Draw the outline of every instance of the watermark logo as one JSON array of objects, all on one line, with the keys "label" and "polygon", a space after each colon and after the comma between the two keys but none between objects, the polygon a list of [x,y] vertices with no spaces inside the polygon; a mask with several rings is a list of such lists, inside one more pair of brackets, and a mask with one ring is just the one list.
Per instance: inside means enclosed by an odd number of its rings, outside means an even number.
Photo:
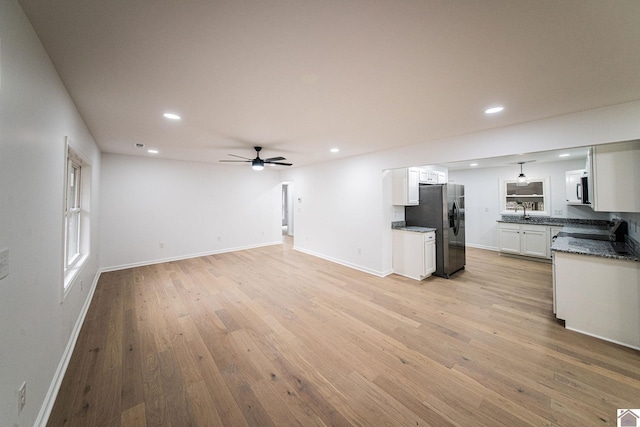
[{"label": "watermark logo", "polygon": [[640,427],[640,409],[617,409],[617,427]]}]

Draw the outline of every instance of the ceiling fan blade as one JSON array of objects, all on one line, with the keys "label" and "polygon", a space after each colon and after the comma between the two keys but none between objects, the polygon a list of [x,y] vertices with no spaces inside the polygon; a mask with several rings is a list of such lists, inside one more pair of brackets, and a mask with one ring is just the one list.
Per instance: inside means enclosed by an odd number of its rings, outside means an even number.
[{"label": "ceiling fan blade", "polygon": [[251,162],[251,160],[219,160],[219,162]]},{"label": "ceiling fan blade", "polygon": [[269,162],[265,161],[265,164],[278,165],[288,166],[292,166],[292,163],[274,162]]},{"label": "ceiling fan blade", "polygon": [[230,156],[231,156],[244,159],[249,161],[253,160],[245,157],[232,154],[227,154]]},{"label": "ceiling fan blade", "polygon": [[282,157],[274,157],[266,159],[265,158],[265,162],[270,162],[277,161],[286,160],[286,158]]}]

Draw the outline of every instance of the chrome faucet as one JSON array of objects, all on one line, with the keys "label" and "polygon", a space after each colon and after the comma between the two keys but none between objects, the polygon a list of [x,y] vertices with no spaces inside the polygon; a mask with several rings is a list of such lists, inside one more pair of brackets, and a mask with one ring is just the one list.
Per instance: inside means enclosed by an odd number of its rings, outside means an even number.
[{"label": "chrome faucet", "polygon": [[517,202],[515,209],[515,212],[517,212],[517,210],[518,206],[522,206],[523,210],[523,219],[527,219],[531,218],[527,214],[526,208],[527,209],[526,203],[528,202]]}]

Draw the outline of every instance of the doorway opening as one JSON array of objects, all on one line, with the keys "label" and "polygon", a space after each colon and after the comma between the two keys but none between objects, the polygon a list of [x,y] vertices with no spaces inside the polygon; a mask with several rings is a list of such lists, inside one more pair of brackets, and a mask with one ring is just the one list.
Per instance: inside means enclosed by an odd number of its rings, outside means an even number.
[{"label": "doorway opening", "polygon": [[282,182],[282,236],[294,236],[293,225],[293,186],[291,182]]}]

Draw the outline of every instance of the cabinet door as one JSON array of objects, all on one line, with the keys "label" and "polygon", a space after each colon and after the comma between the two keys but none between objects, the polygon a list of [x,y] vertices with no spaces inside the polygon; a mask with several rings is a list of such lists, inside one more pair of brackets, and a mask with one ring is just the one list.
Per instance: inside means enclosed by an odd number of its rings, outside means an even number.
[{"label": "cabinet door", "polygon": [[428,276],[435,272],[436,268],[436,262],[435,239],[435,233],[427,233],[427,236],[425,236],[424,249],[424,265],[423,276]]},{"label": "cabinet door", "polygon": [[416,168],[409,168],[407,172],[408,172],[407,183],[407,194],[408,198],[407,203],[409,205],[419,205],[419,176],[420,170]]},{"label": "cabinet door", "polygon": [[584,174],[585,170],[582,169],[580,170],[565,171],[565,186],[566,198],[567,204],[582,204],[581,179]]},{"label": "cabinet door", "polygon": [[640,212],[640,191],[637,185],[640,180],[640,141],[631,141],[622,143],[597,145],[593,148],[592,171],[592,187],[588,189],[593,191],[592,206],[595,211],[616,212]]},{"label": "cabinet door", "polygon": [[509,227],[509,228],[501,226],[499,229],[499,250],[502,252],[520,254],[520,231],[519,226],[516,228]]},{"label": "cabinet door", "polygon": [[549,249],[549,242],[548,238],[549,234],[546,227],[535,227],[537,228],[529,227],[527,228],[523,227],[521,233],[521,253],[524,255],[542,257],[547,257]]},{"label": "cabinet door", "polygon": [[392,171],[392,204],[402,206],[415,205],[419,205],[419,169],[415,168],[407,168],[405,169],[397,169]]}]

